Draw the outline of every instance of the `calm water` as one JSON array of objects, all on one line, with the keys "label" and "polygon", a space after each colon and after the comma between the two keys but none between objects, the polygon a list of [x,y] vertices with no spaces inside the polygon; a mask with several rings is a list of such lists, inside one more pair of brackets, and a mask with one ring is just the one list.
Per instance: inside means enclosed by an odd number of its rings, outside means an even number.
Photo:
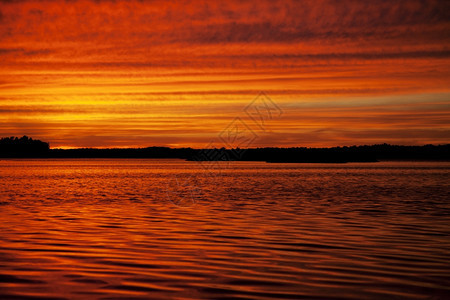
[{"label": "calm water", "polygon": [[278,299],[450,299],[450,163],[400,163],[396,162],[367,164],[273,164],[237,162],[210,166],[215,170],[207,173],[200,164],[178,160],[122,160],[2,160],[0,164],[0,299],[9,299]]}]

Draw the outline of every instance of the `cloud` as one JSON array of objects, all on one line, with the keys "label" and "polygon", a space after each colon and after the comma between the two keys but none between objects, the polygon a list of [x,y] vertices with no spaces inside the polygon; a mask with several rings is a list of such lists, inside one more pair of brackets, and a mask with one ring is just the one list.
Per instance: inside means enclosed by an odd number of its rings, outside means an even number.
[{"label": "cloud", "polygon": [[[415,105],[404,101],[404,95],[426,95],[439,92],[448,95],[450,90],[450,2],[437,0],[421,1],[380,0],[376,1],[336,0],[276,1],[86,1],[0,1],[0,115],[5,119],[0,128],[0,136],[21,132],[25,128],[36,135],[59,140],[57,131],[66,138],[68,144],[90,143],[123,145],[143,140],[133,136],[133,131],[148,137],[154,133],[161,143],[195,143],[205,140],[205,135],[222,130],[228,116],[233,117],[263,89],[292,112],[278,126],[279,136],[270,140],[275,143],[295,143],[297,135],[315,144],[335,143],[352,138],[359,142],[405,137],[409,137],[413,126],[424,133],[414,141],[429,141],[425,133],[434,126],[436,132],[444,132],[450,125],[445,120],[449,107],[441,107],[443,115],[438,115],[425,105],[423,114],[411,113]],[[387,109],[375,112],[373,106],[364,106],[365,101],[376,102],[375,96],[390,96],[391,103],[406,108],[397,116]],[[343,103],[359,96],[355,111],[337,109],[333,101]],[[307,132],[295,127],[307,126],[306,121],[317,126]],[[64,117],[72,121],[78,118],[86,127],[64,122]],[[310,107],[303,112],[296,110],[306,101]],[[362,134],[352,134],[350,128],[360,126]],[[69,141],[72,133],[81,136],[75,141]],[[382,130],[361,127],[383,125]],[[156,122],[142,120],[148,109],[148,117]],[[103,137],[94,134],[94,130],[103,130]],[[445,135],[438,134],[435,141],[445,139]],[[124,124],[122,129],[112,130],[118,124]],[[409,127],[398,131],[399,123]],[[314,100],[323,104],[313,108]],[[335,129],[322,131],[320,127]],[[149,106],[140,107],[139,101]]]}]

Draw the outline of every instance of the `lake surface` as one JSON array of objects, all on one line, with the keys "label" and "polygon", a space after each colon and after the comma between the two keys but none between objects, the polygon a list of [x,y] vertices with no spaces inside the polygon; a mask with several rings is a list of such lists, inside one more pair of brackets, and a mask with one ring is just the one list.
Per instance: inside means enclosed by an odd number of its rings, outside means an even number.
[{"label": "lake surface", "polygon": [[177,160],[94,160],[4,160],[0,161],[0,299],[304,299],[450,299],[450,163],[408,162],[390,162],[355,164],[271,164],[259,162],[200,163]]}]

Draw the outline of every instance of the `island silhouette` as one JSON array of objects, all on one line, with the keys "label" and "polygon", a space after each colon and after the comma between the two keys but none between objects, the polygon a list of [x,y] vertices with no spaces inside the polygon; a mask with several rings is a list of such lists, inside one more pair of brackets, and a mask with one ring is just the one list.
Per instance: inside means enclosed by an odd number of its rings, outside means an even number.
[{"label": "island silhouette", "polygon": [[105,149],[93,148],[63,149],[51,149],[49,143],[23,136],[24,137],[6,137],[0,139],[0,158],[158,158],[162,159],[173,158],[183,159],[191,161],[263,161],[271,163],[335,163],[358,162],[375,162],[383,160],[450,161],[450,144],[440,145],[408,146],[384,144],[322,148],[296,147],[283,148],[279,147],[272,147],[241,149],[211,148],[198,149],[190,148],[151,147],[135,148],[109,148]]}]

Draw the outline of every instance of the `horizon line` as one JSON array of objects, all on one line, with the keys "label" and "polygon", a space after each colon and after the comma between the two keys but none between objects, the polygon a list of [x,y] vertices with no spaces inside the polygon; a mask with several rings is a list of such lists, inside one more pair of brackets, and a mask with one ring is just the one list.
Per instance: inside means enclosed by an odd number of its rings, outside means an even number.
[{"label": "horizon line", "polygon": [[128,149],[137,149],[158,148],[181,149],[191,149],[195,150],[214,149],[222,149],[229,150],[238,149],[242,150],[257,149],[268,149],[272,148],[283,149],[304,148],[309,149],[322,149],[343,148],[360,147],[383,146],[408,147],[416,147],[435,146],[433,147],[442,146],[450,146],[450,141],[449,143],[437,144],[406,145],[384,143],[352,145],[350,146],[345,145],[343,146],[338,145],[334,146],[324,147],[298,146],[288,146],[290,147],[282,146],[274,146],[254,147],[250,147],[242,148],[238,147],[234,148],[220,147],[206,147],[202,148],[192,147],[181,147],[159,146],[154,146],[126,147],[66,147],[56,147],[54,148],[50,147],[49,150],[74,150],[85,149],[106,150],[110,150],[121,149],[119,150]]}]

